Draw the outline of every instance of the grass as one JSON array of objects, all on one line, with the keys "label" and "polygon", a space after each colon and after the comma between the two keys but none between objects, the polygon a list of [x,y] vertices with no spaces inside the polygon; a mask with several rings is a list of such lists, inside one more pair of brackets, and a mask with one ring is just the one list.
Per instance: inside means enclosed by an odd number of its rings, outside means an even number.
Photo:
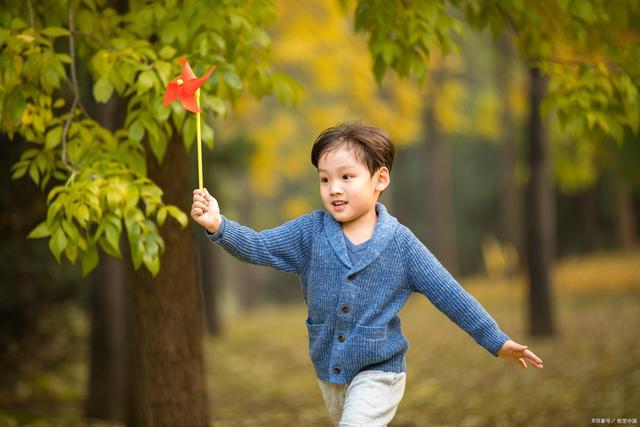
[{"label": "grass", "polygon": [[[553,339],[536,339],[526,336],[527,318],[524,279],[506,280],[469,279],[460,281],[487,309],[514,340],[526,344],[545,361],[544,370],[523,369],[490,355],[421,296],[412,297],[401,313],[403,327],[411,345],[407,358],[408,380],[404,398],[392,426],[564,426],[591,425],[591,418],[640,418],[637,405],[640,400],[640,352],[636,330],[640,322],[640,253],[629,254],[602,254],[583,259],[568,259],[557,266],[554,276],[554,310],[558,331]],[[302,306],[263,308],[230,320],[224,337],[208,339],[206,346],[211,404],[215,426],[330,426],[307,353],[306,331],[304,325],[307,310]]]}]

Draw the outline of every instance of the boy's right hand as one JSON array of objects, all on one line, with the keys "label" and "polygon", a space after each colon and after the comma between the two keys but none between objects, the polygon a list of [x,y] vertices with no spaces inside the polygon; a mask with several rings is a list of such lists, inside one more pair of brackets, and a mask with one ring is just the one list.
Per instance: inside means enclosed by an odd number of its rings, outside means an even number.
[{"label": "boy's right hand", "polygon": [[209,194],[206,188],[201,189],[195,189],[193,192],[193,202],[191,211],[191,215],[194,220],[205,228],[211,233],[215,233],[220,227],[222,220],[218,203],[216,199]]}]

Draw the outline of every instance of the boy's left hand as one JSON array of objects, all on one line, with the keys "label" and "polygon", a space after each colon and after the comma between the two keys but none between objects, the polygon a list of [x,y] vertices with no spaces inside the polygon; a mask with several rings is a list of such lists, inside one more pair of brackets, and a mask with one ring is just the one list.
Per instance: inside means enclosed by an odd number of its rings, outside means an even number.
[{"label": "boy's left hand", "polygon": [[517,361],[522,368],[527,368],[526,362],[529,361],[535,368],[543,368],[543,364],[542,360],[525,346],[511,340],[507,340],[499,351],[497,356],[510,361]]}]

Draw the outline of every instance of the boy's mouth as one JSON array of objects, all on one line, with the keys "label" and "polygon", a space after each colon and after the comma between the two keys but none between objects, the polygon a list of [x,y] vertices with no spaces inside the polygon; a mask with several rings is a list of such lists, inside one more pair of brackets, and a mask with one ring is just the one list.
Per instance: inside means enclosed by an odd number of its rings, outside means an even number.
[{"label": "boy's mouth", "polygon": [[346,206],[348,202],[340,200],[339,200],[331,202],[331,204],[334,206],[335,210],[339,211],[343,210]]}]

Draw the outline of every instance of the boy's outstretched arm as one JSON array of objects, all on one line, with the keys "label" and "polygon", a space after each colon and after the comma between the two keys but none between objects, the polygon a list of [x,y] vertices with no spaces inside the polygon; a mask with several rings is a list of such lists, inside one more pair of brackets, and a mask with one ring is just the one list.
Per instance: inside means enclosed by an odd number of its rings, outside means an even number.
[{"label": "boy's outstretched arm", "polygon": [[282,271],[300,273],[304,267],[310,249],[313,231],[313,220],[312,215],[304,215],[288,222],[278,227],[258,232],[248,227],[243,226],[221,215],[218,203],[215,198],[210,195],[206,189],[196,189],[193,193],[193,203],[191,211],[192,218],[208,230],[211,241],[219,245],[232,255],[240,260],[254,264],[268,266]]},{"label": "boy's outstretched arm", "polygon": [[410,282],[413,288],[428,297],[434,305],[438,308],[460,327],[468,333],[480,344],[496,356],[511,361],[518,362],[523,369],[527,367],[527,361],[537,368],[543,368],[542,360],[525,346],[510,339],[499,327],[493,318],[486,311],[475,298],[465,291],[422,243],[411,233],[406,243],[410,259],[408,271]]},{"label": "boy's outstretched arm", "polygon": [[529,361],[535,368],[543,368],[543,361],[538,356],[528,349],[528,347],[520,344],[512,340],[507,340],[498,353],[498,357],[511,361],[518,362],[522,368],[527,368],[526,362]]}]

